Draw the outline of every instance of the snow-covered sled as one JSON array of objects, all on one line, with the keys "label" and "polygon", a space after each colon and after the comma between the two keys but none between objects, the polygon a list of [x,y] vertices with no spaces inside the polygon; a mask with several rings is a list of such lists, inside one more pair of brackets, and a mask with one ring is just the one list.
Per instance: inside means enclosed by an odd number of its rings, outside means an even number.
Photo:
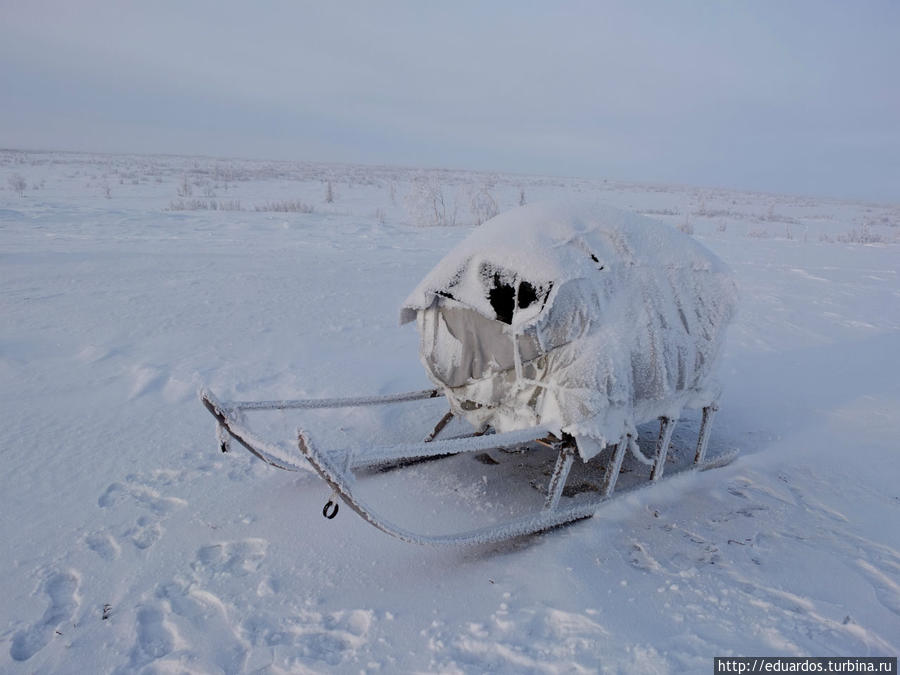
[{"label": "snow-covered sled", "polygon": [[[420,358],[436,389],[381,397],[221,403],[209,390],[201,393],[202,402],[217,420],[222,451],[233,438],[262,460],[281,469],[297,470],[302,455],[345,503],[376,527],[408,542],[437,544],[487,542],[540,531],[592,515],[613,493],[627,450],[650,465],[649,484],[662,478],[674,427],[684,409],[701,409],[702,419],[692,465],[707,468],[705,455],[718,398],[714,374],[727,327],[735,311],[737,289],[725,265],[695,240],[657,221],[608,207],[574,207],[557,204],[535,204],[511,210],[483,224],[452,250],[423,280],[402,305],[401,323],[416,321],[420,336]],[[439,536],[417,534],[392,524],[357,497],[355,472],[368,467],[497,448],[510,448],[535,443],[551,447],[558,453],[545,493],[543,508],[527,515],[463,533]],[[256,436],[242,419],[252,410],[338,408],[388,404],[445,396],[450,409],[423,441],[367,448],[356,452],[320,448],[308,432],[298,432],[296,459]],[[587,463],[602,455],[606,460],[595,498],[568,504],[562,497],[575,459]],[[658,419],[661,423],[653,457],[645,458],[637,446],[637,426]],[[475,430],[461,437],[439,438],[453,417],[468,421]],[[330,518],[338,511],[335,497],[322,512]],[[731,454],[711,463],[718,466],[732,458]]]}]

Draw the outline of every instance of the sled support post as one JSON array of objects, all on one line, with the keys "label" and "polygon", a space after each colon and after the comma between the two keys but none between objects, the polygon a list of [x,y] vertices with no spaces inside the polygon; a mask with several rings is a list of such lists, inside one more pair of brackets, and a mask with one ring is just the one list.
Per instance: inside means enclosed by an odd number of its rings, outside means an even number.
[{"label": "sled support post", "polygon": [[660,417],[660,430],[656,445],[656,449],[655,458],[650,477],[651,481],[657,481],[662,477],[665,467],[666,459],[672,436],[677,420],[670,417]]},{"label": "sled support post", "polygon": [[562,495],[568,475],[571,469],[575,455],[574,450],[571,446],[566,445],[560,448],[553,472],[548,486],[547,495],[544,507],[545,510],[552,510],[556,508]]},{"label": "sled support post", "polygon": [[631,434],[622,437],[615,448],[612,456],[607,465],[603,480],[602,491],[602,497],[607,498],[612,495],[625,454],[630,442]]},{"label": "sled support post", "polygon": [[437,423],[431,432],[424,438],[424,442],[429,442],[433,441],[452,419],[454,415],[451,409]]},{"label": "sled support post", "polygon": [[703,462],[708,444],[712,422],[718,409],[718,403],[713,403],[708,406],[704,407],[702,411],[702,419],[694,461],[695,465]]}]

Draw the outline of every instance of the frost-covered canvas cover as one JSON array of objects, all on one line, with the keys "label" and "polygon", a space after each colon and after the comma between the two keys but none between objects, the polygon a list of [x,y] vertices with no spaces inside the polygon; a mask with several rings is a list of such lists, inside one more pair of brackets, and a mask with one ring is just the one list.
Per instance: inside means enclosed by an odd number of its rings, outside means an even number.
[{"label": "frost-covered canvas cover", "polygon": [[479,428],[490,425],[500,432],[538,425],[575,436],[585,461],[642,423],[663,415],[677,417],[682,408],[706,406],[718,397],[713,375],[727,327],[735,312],[737,292],[729,270],[714,254],[689,236],[665,224],[607,206],[540,203],[513,209],[486,222],[460,243],[424,279],[403,304],[401,322],[416,320],[420,334],[420,356],[430,378],[445,391],[453,411]]}]

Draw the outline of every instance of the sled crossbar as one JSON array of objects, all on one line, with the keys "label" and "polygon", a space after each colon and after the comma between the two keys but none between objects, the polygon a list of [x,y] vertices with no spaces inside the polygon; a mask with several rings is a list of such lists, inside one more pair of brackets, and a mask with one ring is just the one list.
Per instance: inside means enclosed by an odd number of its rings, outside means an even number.
[{"label": "sled crossbar", "polygon": [[490,450],[515,447],[546,437],[550,432],[546,427],[532,427],[526,429],[480,436],[470,435],[462,437],[426,442],[408,443],[380,446],[371,446],[360,449],[358,458],[354,456],[357,452],[346,450],[328,450],[329,454],[336,457],[346,457],[349,453],[350,457],[348,464],[350,468],[360,468],[408,460]]},{"label": "sled crossbar", "polygon": [[240,401],[222,402],[223,406],[233,410],[277,410],[300,409],[323,409],[349,407],[357,407],[396,403],[439,397],[443,395],[436,389],[424,390],[379,396],[309,399],[258,401]]}]

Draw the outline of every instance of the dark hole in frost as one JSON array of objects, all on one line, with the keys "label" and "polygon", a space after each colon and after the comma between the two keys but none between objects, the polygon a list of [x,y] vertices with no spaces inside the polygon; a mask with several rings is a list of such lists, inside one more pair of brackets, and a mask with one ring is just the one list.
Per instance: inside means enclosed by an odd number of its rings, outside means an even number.
[{"label": "dark hole in frost", "polygon": [[538,290],[529,282],[525,281],[519,282],[517,295],[513,285],[503,282],[498,272],[493,277],[493,286],[488,293],[488,298],[498,320],[507,324],[511,324],[515,308],[524,309],[530,306],[538,300]]},{"label": "dark hole in frost", "polygon": [[515,292],[512,286],[502,281],[498,272],[493,275],[493,287],[489,290],[488,297],[490,303],[496,314],[497,320],[507,324],[511,324],[515,305]]},{"label": "dark hole in frost", "polygon": [[525,309],[537,300],[537,293],[535,288],[527,281],[523,281],[519,284],[518,297],[518,309]]}]

